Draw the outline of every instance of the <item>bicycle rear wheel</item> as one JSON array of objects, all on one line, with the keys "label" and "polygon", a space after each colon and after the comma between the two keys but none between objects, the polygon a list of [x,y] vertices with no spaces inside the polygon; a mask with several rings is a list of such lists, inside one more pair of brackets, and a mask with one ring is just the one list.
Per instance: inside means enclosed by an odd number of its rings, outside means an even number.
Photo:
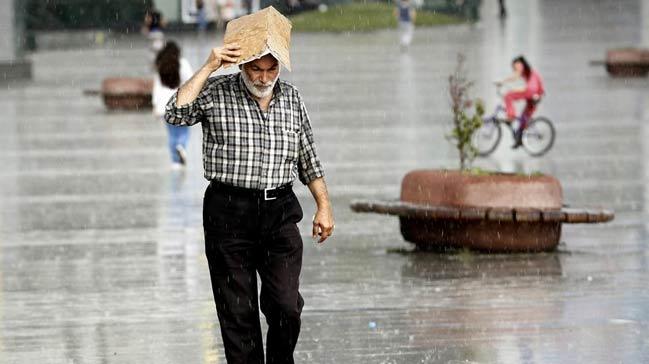
[{"label": "bicycle rear wheel", "polygon": [[472,137],[472,145],[476,148],[478,156],[485,157],[494,152],[498,145],[502,136],[502,131],[499,123],[494,119],[485,119],[482,126],[477,130],[474,133]]},{"label": "bicycle rear wheel", "polygon": [[525,150],[532,156],[538,157],[547,153],[552,147],[554,143],[556,134],[555,129],[552,123],[548,118],[542,117],[534,118],[523,131],[522,138],[522,143]]}]

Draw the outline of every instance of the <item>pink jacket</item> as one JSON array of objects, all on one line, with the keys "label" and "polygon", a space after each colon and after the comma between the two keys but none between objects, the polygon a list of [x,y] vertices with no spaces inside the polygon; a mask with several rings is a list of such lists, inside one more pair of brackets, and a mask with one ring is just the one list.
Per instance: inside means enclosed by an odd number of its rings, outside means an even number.
[{"label": "pink jacket", "polygon": [[543,82],[541,77],[536,71],[532,70],[529,76],[526,81],[526,93],[529,99],[533,97],[533,96],[538,95],[539,97],[544,95],[545,93]]}]

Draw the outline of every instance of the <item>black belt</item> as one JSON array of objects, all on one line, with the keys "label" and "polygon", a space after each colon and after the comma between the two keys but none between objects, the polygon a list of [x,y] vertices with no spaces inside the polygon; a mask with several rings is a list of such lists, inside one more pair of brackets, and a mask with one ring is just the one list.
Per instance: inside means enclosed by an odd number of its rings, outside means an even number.
[{"label": "black belt", "polygon": [[267,201],[270,200],[274,200],[280,197],[286,196],[292,192],[292,183],[288,183],[278,187],[259,190],[260,189],[252,189],[234,186],[214,181],[210,181],[210,185],[215,191],[219,191],[234,195],[253,198],[259,198]]}]

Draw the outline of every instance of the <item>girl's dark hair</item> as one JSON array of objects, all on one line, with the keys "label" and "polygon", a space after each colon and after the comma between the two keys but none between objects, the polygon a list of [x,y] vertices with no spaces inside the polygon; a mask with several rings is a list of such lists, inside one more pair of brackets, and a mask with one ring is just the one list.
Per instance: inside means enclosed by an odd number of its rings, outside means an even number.
[{"label": "girl's dark hair", "polygon": [[531,67],[527,61],[523,56],[519,56],[515,58],[514,58],[512,62],[512,65],[518,62],[520,62],[523,66],[523,77],[527,80],[530,76],[532,71]]},{"label": "girl's dark hair", "polygon": [[155,64],[160,77],[161,83],[168,88],[174,89],[180,86],[180,50],[177,44],[170,40],[158,53],[156,57]]}]

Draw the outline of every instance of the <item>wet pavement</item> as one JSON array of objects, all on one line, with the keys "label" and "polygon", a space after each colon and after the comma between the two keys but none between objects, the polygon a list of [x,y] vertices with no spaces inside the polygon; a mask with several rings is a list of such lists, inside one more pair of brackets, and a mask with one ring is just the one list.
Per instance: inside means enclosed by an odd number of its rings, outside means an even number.
[{"label": "wet pavement", "polygon": [[[602,59],[606,48],[649,43],[649,6],[640,1],[510,1],[510,18],[504,23],[497,22],[495,5],[488,1],[481,24],[417,30],[409,53],[399,54],[396,33],[293,35],[293,73],[285,75],[302,90],[311,115],[336,214],[336,235],[325,247],[316,247],[306,235],[302,291],[306,303],[296,357],[300,363],[634,363],[649,362],[649,259],[647,225],[649,166],[649,85],[647,79],[609,79],[603,68],[587,66],[591,59]],[[0,363],[225,363],[204,254],[201,220],[202,196],[206,183],[202,178],[199,129],[194,127],[186,172],[170,171],[164,126],[147,113],[105,111],[100,99],[81,96],[83,88],[97,88],[104,76],[146,74],[148,54],[137,38],[127,38],[102,48],[33,53],[34,82],[6,86],[0,93],[0,125]],[[479,166],[507,171],[539,171],[555,175],[562,181],[566,201],[573,206],[603,206],[616,210],[616,221],[600,226],[566,225],[559,252],[533,255],[500,255],[415,253],[400,237],[396,218],[354,214],[347,207],[353,198],[397,198],[401,177],[410,169],[456,167],[455,153],[443,136],[449,132],[449,108],[445,88],[457,52],[465,52],[477,95],[483,95],[491,109],[497,99],[490,82],[506,75],[511,57],[523,52],[544,76],[548,93],[538,112],[554,120],[559,135],[554,150],[539,160],[509,149],[507,139],[493,157],[476,162]],[[177,37],[194,68],[202,62],[210,40],[187,36]],[[306,188],[296,188],[307,217],[315,210]],[[308,232],[308,218],[300,227]]]}]

